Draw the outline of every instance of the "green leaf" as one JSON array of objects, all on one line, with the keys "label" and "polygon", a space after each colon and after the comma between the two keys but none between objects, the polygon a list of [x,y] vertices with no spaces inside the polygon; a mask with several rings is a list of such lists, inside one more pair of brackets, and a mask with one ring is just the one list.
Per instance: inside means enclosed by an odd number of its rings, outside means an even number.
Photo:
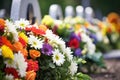
[{"label": "green leaf", "polygon": [[76,74],[76,79],[73,80],[91,80],[91,77],[87,75],[80,72]]},{"label": "green leaf", "polygon": [[49,65],[51,68],[55,68],[55,65],[53,63],[49,63]]}]

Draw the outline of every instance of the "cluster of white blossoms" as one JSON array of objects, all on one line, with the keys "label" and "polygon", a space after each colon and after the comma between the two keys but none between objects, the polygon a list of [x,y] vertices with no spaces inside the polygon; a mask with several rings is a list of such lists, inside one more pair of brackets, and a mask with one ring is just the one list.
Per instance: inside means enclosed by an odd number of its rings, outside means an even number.
[{"label": "cluster of white blossoms", "polygon": [[51,30],[47,30],[45,35],[43,35],[49,39],[48,42],[49,40],[48,44],[49,42],[53,47],[57,48],[56,47],[58,48],[59,46],[60,50],[56,49],[53,51],[52,60],[53,58],[53,63],[56,63],[56,65],[61,66],[63,63],[64,65],[65,57],[66,56],[68,61],[70,61],[71,65],[69,67],[70,72],[72,75],[76,73],[77,71],[77,67],[78,69],[77,65],[78,64],[74,62],[73,64],[73,57],[72,53],[73,53],[70,48],[65,46],[65,42],[60,38],[58,37],[60,36],[55,36],[57,35],[53,34]]},{"label": "cluster of white blossoms", "polygon": [[4,62],[6,65],[6,67],[15,68],[18,72],[21,77],[24,77],[26,75],[27,63],[26,61],[25,63],[25,59],[23,55],[21,54],[23,53],[17,52],[19,53],[15,53],[14,56],[14,60],[7,60]]},{"label": "cluster of white blossoms", "polygon": [[81,34],[81,38],[83,42],[87,43],[86,46],[87,50],[89,54],[94,54],[96,49],[95,45],[93,44],[92,40],[86,33],[82,32]]}]

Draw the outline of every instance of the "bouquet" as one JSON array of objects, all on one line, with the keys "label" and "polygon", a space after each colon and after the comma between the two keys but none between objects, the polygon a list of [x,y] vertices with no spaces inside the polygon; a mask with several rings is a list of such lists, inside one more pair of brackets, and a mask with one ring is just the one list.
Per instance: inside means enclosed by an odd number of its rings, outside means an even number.
[{"label": "bouquet", "polygon": [[82,66],[86,67],[87,72],[89,72],[93,71],[98,67],[105,67],[103,57],[101,51],[96,49],[97,37],[93,32],[94,31],[90,29],[92,28],[90,24],[90,23],[86,21],[82,18],[77,17],[75,18],[69,18],[69,17],[62,21],[54,20],[49,16],[45,16],[42,21],[42,25],[43,24],[47,25],[50,29],[52,29],[54,33],[55,33],[61,37],[62,37],[65,42],[67,47],[71,47],[71,48],[73,52],[74,57],[78,58],[76,59],[80,58],[84,59],[87,63],[85,64],[79,65],[79,71],[83,70],[85,69],[81,69],[81,65]]},{"label": "bouquet", "polygon": [[[74,57],[71,48],[66,46],[64,41],[60,37],[56,35],[44,25],[31,25],[28,20],[22,19],[18,20],[14,22],[7,20],[0,19],[0,66],[0,80],[82,80],[80,79],[86,80],[90,80],[90,77],[87,75],[80,72],[78,72],[78,60],[75,58]],[[79,62],[80,63],[84,62],[84,60],[80,59]]]}]

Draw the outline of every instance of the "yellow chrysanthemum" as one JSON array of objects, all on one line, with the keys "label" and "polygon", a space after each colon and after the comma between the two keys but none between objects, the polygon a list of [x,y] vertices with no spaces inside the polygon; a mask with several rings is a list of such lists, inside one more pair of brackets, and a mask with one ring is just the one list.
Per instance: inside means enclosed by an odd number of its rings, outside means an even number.
[{"label": "yellow chrysanthemum", "polygon": [[42,20],[42,24],[44,24],[48,26],[49,26],[53,25],[54,21],[49,15],[48,15],[44,16],[44,18]]},{"label": "yellow chrysanthemum", "polygon": [[1,47],[2,52],[2,56],[5,58],[15,59],[14,58],[14,56],[12,51],[8,46],[4,45]]},{"label": "yellow chrysanthemum", "polygon": [[22,31],[20,34],[19,32],[19,37],[20,37],[25,40],[26,44],[28,42],[28,38]]}]

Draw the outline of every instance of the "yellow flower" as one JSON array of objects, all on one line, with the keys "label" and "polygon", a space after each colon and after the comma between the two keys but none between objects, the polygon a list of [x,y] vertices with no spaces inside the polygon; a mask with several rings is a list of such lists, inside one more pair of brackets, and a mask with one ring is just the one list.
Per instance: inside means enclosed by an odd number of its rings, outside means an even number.
[{"label": "yellow flower", "polygon": [[6,58],[14,59],[14,56],[12,51],[8,46],[4,45],[1,47],[2,51],[2,55],[5,59]]},{"label": "yellow flower", "polygon": [[49,15],[45,15],[43,19],[42,20],[42,24],[44,24],[48,26],[52,26],[54,22],[54,21]]},{"label": "yellow flower", "polygon": [[24,41],[25,39],[26,44],[28,42],[28,38],[22,31],[20,34],[19,32],[19,37],[21,37]]}]

